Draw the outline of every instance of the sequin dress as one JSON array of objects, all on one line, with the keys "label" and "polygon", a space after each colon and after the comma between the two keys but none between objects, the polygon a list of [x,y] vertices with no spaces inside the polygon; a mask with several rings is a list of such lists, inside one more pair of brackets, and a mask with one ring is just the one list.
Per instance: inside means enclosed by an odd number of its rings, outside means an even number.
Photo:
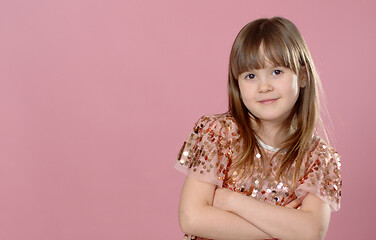
[{"label": "sequin dress", "polygon": [[[325,202],[329,204],[331,211],[338,211],[340,207],[341,187],[340,157],[336,151],[317,136],[313,137],[310,151],[303,160],[299,174],[298,183],[292,187],[292,170],[284,182],[276,180],[276,174],[278,170],[278,164],[284,153],[280,153],[271,159],[276,150],[262,144],[263,154],[266,158],[266,166],[261,162],[260,153],[256,153],[255,158],[253,174],[246,178],[239,178],[239,173],[230,169],[230,165],[240,151],[242,142],[239,131],[234,119],[228,113],[215,115],[203,116],[197,121],[188,139],[184,142],[174,166],[178,170],[188,175],[192,175],[203,181],[214,184],[221,188],[226,188],[274,205],[284,206],[298,197],[304,198],[308,193],[312,193]],[[198,237],[185,235],[185,239],[205,239]]]}]

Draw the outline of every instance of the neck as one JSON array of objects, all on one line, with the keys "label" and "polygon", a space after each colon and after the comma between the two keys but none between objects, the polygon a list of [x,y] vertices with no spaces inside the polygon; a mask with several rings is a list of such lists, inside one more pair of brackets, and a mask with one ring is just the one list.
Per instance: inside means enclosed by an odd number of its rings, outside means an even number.
[{"label": "neck", "polygon": [[262,142],[268,145],[273,147],[280,148],[283,141],[285,140],[286,134],[285,132],[280,130],[281,126],[281,123],[268,122],[264,122],[263,121],[261,125],[259,125],[254,121],[252,119],[253,128]]}]

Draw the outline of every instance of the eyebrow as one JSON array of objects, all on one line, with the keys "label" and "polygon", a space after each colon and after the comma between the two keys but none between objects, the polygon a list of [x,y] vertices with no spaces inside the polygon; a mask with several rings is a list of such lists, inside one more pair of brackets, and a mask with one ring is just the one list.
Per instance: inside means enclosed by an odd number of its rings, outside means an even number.
[{"label": "eyebrow", "polygon": [[280,68],[286,68],[283,66],[277,65],[273,65],[271,66],[266,68],[254,69],[249,69],[242,73],[245,73],[254,71],[258,71],[262,69],[271,70],[269,69]]}]

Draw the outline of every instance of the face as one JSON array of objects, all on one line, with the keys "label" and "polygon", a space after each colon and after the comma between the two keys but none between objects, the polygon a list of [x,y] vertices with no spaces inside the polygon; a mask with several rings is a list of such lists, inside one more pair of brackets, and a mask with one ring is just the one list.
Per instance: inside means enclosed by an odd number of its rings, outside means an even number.
[{"label": "face", "polygon": [[241,96],[244,103],[250,112],[264,123],[267,122],[271,122],[279,124],[288,117],[299,96],[300,88],[305,86],[302,80],[298,81],[298,76],[289,68],[274,66],[266,61],[265,68],[257,70],[250,70],[249,72],[245,72],[239,75],[238,80]]}]

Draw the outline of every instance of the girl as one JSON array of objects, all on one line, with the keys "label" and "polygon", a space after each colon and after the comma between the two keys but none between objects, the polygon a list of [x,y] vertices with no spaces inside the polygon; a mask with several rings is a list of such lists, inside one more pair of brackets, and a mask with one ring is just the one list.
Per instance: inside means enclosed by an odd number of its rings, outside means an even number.
[{"label": "girl", "polygon": [[227,113],[201,117],[195,125],[192,132],[181,148],[175,167],[187,174],[181,195],[179,210],[179,222],[186,239],[323,239],[328,228],[331,211],[336,211],[340,208],[341,185],[339,154],[316,134],[316,126],[320,123],[318,95],[319,81],[309,50],[296,26],[288,20],[280,17],[275,17],[270,19],[259,19],[249,23],[242,29],[236,38],[230,55],[228,85],[229,101],[229,109]]}]

